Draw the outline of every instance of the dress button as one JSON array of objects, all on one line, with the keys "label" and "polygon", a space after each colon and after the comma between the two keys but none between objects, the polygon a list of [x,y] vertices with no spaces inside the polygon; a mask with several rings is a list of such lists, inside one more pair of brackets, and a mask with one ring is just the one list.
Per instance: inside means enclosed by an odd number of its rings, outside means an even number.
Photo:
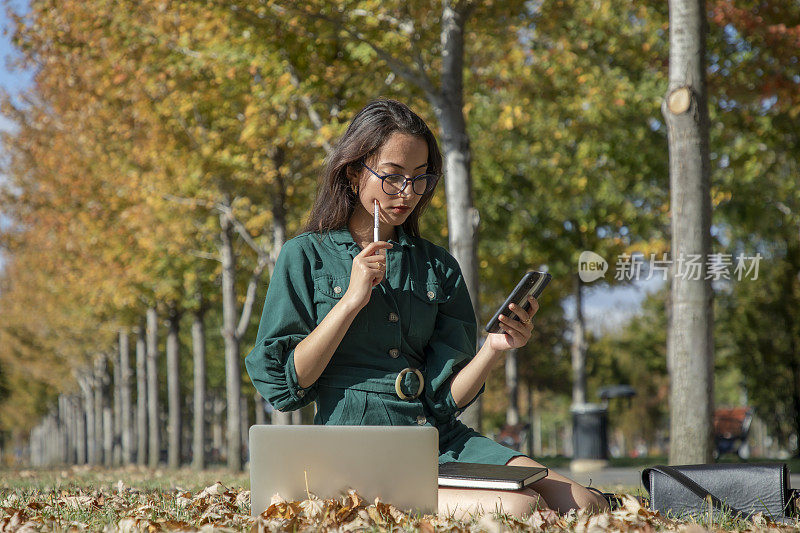
[{"label": "dress button", "polygon": [[305,390],[301,389],[297,391],[297,395],[299,398],[303,398],[305,394]]},{"label": "dress button", "polygon": [[391,349],[390,349],[388,353],[389,353],[390,357],[394,358],[398,358],[400,354],[400,350],[395,348]]},{"label": "dress button", "polygon": [[427,295],[429,299],[433,299],[435,297],[435,293],[433,291],[429,291],[428,290]]},{"label": "dress button", "polygon": [[419,415],[416,420],[417,420],[418,425],[424,425],[426,422],[426,417],[422,415]]},{"label": "dress button", "polygon": [[340,294],[342,292],[342,288],[339,286],[335,286],[333,289],[334,293],[336,294]]},{"label": "dress button", "polygon": [[393,312],[389,314],[388,318],[389,322],[398,322],[399,320],[399,315],[396,313]]}]

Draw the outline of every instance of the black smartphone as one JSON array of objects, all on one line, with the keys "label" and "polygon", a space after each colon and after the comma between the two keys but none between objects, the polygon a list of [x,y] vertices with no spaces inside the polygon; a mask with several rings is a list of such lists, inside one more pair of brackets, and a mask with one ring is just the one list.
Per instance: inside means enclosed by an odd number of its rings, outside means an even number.
[{"label": "black smartphone", "polygon": [[514,303],[527,311],[531,307],[527,299],[530,294],[537,299],[553,276],[548,273],[536,271],[528,271],[522,278],[515,288],[484,328],[487,333],[499,333],[502,329],[502,324],[499,320],[499,315],[511,316],[516,320],[520,319],[509,308],[510,303]]}]

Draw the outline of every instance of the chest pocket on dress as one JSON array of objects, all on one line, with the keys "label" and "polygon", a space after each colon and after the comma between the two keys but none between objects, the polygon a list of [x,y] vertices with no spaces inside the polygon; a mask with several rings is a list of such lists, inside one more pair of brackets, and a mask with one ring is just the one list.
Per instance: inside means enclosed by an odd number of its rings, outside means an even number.
[{"label": "chest pocket on dress", "polygon": [[[331,310],[341,299],[349,286],[349,276],[338,277],[322,276],[314,280],[314,301],[317,319],[317,324],[319,324]],[[354,334],[368,334],[369,322],[367,316],[365,307],[356,316],[348,330],[347,336]]]},{"label": "chest pocket on dress", "polygon": [[435,281],[422,282],[411,280],[411,317],[408,332],[409,336],[427,342],[433,332],[438,311],[439,305],[448,300],[439,282]]}]

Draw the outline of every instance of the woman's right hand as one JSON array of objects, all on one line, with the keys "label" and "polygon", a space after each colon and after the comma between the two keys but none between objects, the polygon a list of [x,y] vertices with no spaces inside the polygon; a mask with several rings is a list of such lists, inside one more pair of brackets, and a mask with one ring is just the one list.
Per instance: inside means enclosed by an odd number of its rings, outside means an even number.
[{"label": "woman's right hand", "polygon": [[381,282],[385,275],[386,263],[386,253],[381,254],[379,250],[391,248],[392,244],[385,241],[376,241],[367,245],[353,260],[350,277],[349,286],[342,300],[346,299],[359,310],[366,306],[370,299],[372,288]]}]

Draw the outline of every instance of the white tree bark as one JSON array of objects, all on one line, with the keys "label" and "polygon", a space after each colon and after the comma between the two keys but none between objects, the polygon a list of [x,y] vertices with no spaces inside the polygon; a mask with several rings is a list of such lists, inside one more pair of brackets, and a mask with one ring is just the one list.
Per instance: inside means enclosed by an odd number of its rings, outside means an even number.
[{"label": "white tree bark", "polygon": [[58,398],[58,423],[60,431],[61,462],[65,464],[74,464],[74,441],[72,432],[73,426],[69,400],[66,394],[61,393]]},{"label": "white tree bark", "polygon": [[112,447],[111,456],[113,465],[121,465],[122,459],[121,438],[122,428],[121,417],[122,419],[121,404],[121,352],[115,349],[115,358],[113,364],[113,382],[111,387],[112,401]]},{"label": "white tree bark", "polygon": [[87,464],[86,441],[86,412],[84,408],[83,397],[80,393],[73,398],[73,407],[76,419],[75,435],[76,443],[76,464]]},{"label": "white tree bark", "polygon": [[506,424],[511,425],[515,425],[520,422],[519,409],[519,401],[518,370],[517,349],[513,349],[506,352],[505,361],[505,378],[506,390],[508,401],[508,405],[506,413]]},{"label": "white tree bark", "polygon": [[136,462],[139,466],[147,464],[147,451],[148,439],[147,382],[146,361],[147,357],[145,331],[144,323],[140,323],[135,329],[136,339],[136,366],[137,412],[136,428],[137,426]]},{"label": "white tree bark", "polygon": [[130,362],[130,347],[128,329],[122,328],[119,333],[119,349],[120,357],[119,361],[120,371],[120,393],[121,427],[122,464],[131,464],[133,455],[132,428],[133,419],[132,414],[132,395],[130,379],[131,375]]},{"label": "white tree bark", "polygon": [[240,423],[241,424],[240,431],[241,438],[240,445],[240,449],[245,451],[245,455],[249,457],[249,436],[248,429],[250,425],[249,420],[249,411],[247,397],[242,396],[240,400],[240,416],[241,414]]},{"label": "white tree bark", "polygon": [[58,432],[58,437],[56,445],[58,449],[57,458],[61,464],[67,464],[70,460],[71,443],[69,439],[69,424],[68,409],[66,395],[62,393],[58,395],[57,404],[56,425]]},{"label": "white tree bark", "polygon": [[542,420],[539,404],[539,392],[534,387],[529,385],[529,418],[531,425],[531,439],[529,452],[529,456],[534,457],[538,457],[543,455]]},{"label": "white tree bark", "polygon": [[98,355],[95,359],[93,390],[94,396],[94,408],[96,459],[98,464],[105,464],[105,431],[103,415],[105,401],[106,373],[106,364],[104,355]]},{"label": "white tree bark", "polygon": [[87,372],[79,377],[78,383],[82,393],[83,407],[85,415],[86,452],[87,464],[92,465],[98,464],[95,431],[96,427],[94,413],[94,399],[91,374]]},{"label": "white tree bark", "polygon": [[181,459],[181,405],[180,382],[179,339],[179,329],[180,313],[172,306],[168,318],[168,329],[166,343],[167,378],[168,396],[168,437],[167,460],[169,468],[179,468]]},{"label": "white tree bark", "polygon": [[266,424],[266,412],[264,408],[264,400],[257,391],[254,395],[255,415],[254,424],[258,425],[262,425]]},{"label": "white tree bark", "polygon": [[[706,262],[709,256],[711,219],[708,116],[705,76],[705,36],[707,31],[705,4],[704,0],[669,0],[670,24],[669,88],[661,109],[668,129],[671,201],[672,256],[673,264],[671,282],[672,313],[667,342],[668,366],[671,384],[670,399],[670,447],[669,460],[671,464],[706,463],[712,459],[713,374],[713,316],[711,283],[706,278]],[[698,274],[681,269],[692,256],[699,256],[701,265]]]},{"label": "white tree bark", "polygon": [[238,314],[235,289],[236,281],[236,269],[232,238],[232,222],[224,212],[220,217],[220,253],[222,261],[222,284],[223,318],[222,336],[224,340],[226,373],[227,418],[227,463],[229,468],[237,471],[242,469],[241,451],[239,447],[241,442],[240,409],[241,385],[239,354],[239,338],[237,334],[236,321]]},{"label": "white tree bark", "polygon": [[573,321],[571,348],[573,380],[573,391],[572,398],[573,406],[581,406],[586,403],[586,352],[585,329],[585,321],[583,313],[583,283],[576,274],[574,278],[575,295],[576,299],[575,304],[575,309],[576,315]]},{"label": "white tree bark", "polygon": [[148,452],[148,465],[152,468],[156,468],[160,461],[160,426],[158,392],[158,317],[155,307],[149,307],[147,311],[147,329],[146,333],[147,351],[147,362],[146,366],[147,378],[147,406],[149,447]]},{"label": "white tree bark", "polygon": [[107,403],[104,403],[102,414],[103,428],[103,446],[104,466],[110,468],[113,464],[113,439],[114,435],[113,428],[113,413],[112,406]]},{"label": "white tree bark", "polygon": [[205,358],[206,354],[204,317],[205,309],[194,310],[193,317],[192,332],[193,366],[194,379],[193,402],[193,424],[192,467],[197,470],[205,469],[204,443],[205,439],[205,421],[204,417],[206,397],[206,369]]},{"label": "white tree bark", "polygon": [[212,401],[212,447],[216,455],[215,460],[219,461],[221,457],[225,455],[224,433],[223,426],[223,415],[226,406],[226,402],[222,400],[215,394]]}]

